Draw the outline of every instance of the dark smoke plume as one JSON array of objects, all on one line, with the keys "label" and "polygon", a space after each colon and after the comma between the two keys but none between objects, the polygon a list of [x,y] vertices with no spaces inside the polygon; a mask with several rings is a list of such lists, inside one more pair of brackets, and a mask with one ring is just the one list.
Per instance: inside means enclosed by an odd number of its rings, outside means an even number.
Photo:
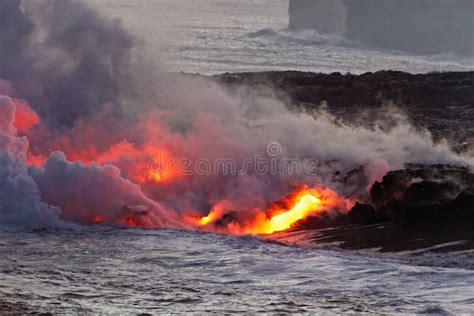
[{"label": "dark smoke plume", "polygon": [[[16,90],[16,94],[27,100],[38,113],[49,122],[59,126],[71,126],[81,117],[86,117],[101,109],[107,102],[118,105],[123,94],[130,91],[129,87],[133,85],[131,74],[130,55],[134,47],[134,38],[123,29],[118,21],[99,18],[96,13],[79,1],[57,0],[23,1],[0,1],[0,41],[5,44],[0,51],[0,78],[6,79],[12,82]],[[115,106],[116,111],[121,107]]]},{"label": "dark smoke plume", "polygon": [[[431,134],[414,129],[403,116],[391,112],[368,126],[356,126],[341,121],[323,108],[313,113],[295,113],[288,110],[289,105],[264,93],[247,94],[243,88],[230,94],[215,82],[199,77],[169,75],[143,57],[142,50],[133,36],[128,34],[117,21],[100,17],[82,2],[69,0],[40,0],[28,1],[9,0],[0,2],[0,127],[0,223],[26,223],[31,226],[52,225],[66,221],[87,224],[101,223],[134,226],[186,228],[200,227],[196,219],[211,213],[226,219],[220,224],[224,231],[239,233],[262,231],[253,229],[255,223],[268,224],[267,209],[272,202],[279,201],[297,188],[318,188],[334,198],[333,206],[349,205],[341,202],[369,194],[367,188],[390,170],[402,168],[405,163],[443,163],[465,166],[474,166],[473,158],[453,153],[446,142],[434,143]],[[172,168],[169,172],[151,170],[149,162],[163,155],[170,159],[184,158],[196,162],[203,158],[210,162],[224,158],[248,169],[243,173],[194,173],[185,175]],[[276,159],[319,160],[318,173],[256,172],[254,160],[249,166],[245,163],[249,157],[270,155],[269,144],[277,144]]]}]

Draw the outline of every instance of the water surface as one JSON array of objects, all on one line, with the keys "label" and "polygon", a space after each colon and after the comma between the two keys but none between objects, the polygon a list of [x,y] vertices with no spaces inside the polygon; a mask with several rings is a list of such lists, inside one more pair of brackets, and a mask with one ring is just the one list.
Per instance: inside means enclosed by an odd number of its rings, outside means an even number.
[{"label": "water surface", "polygon": [[296,70],[322,72],[347,72],[358,73],[389,69],[416,73],[435,71],[458,70],[474,70],[474,58],[461,56],[451,53],[436,55],[415,55],[402,52],[373,49],[360,44],[351,42],[339,37],[324,36],[312,31],[288,31],[288,0],[141,0],[86,0],[99,10],[103,15],[119,18],[123,21],[125,27],[142,40],[143,44],[155,58],[168,66],[169,70],[208,74],[231,72],[276,70]]},{"label": "water surface", "polygon": [[126,313],[187,312],[319,312],[323,311],[340,312],[355,311],[359,312],[412,313],[429,312],[474,313],[474,271],[465,269],[453,269],[407,265],[394,261],[357,256],[342,252],[291,247],[249,237],[230,236],[171,230],[151,230],[97,227],[70,231],[18,232],[2,232],[0,246],[0,295],[4,301],[25,303],[41,310],[60,313],[87,312]]}]

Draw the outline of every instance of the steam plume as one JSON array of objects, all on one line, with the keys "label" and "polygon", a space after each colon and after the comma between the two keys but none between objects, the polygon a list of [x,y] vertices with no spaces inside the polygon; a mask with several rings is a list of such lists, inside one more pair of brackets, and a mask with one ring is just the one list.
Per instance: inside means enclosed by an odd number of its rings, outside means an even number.
[{"label": "steam plume", "polygon": [[[290,112],[283,102],[262,95],[230,94],[209,79],[173,76],[159,71],[157,67],[139,63],[133,37],[123,30],[119,22],[101,18],[81,2],[42,0],[33,2],[1,1],[0,39],[13,45],[0,52],[0,101],[0,154],[1,160],[0,221],[46,225],[69,221],[85,224],[99,223],[153,227],[195,228],[192,217],[207,215],[212,209],[222,216],[232,214],[237,221],[232,227],[238,231],[246,223],[253,223],[271,203],[282,199],[296,187],[303,185],[314,187],[320,185],[331,188],[344,199],[357,199],[367,194],[366,187],[392,169],[402,167],[405,162],[473,165],[472,158],[453,154],[446,143],[434,144],[428,132],[417,132],[399,115],[393,127],[384,128],[383,120],[369,127],[358,127],[340,121],[323,109],[312,114]],[[255,155],[268,156],[267,144],[276,142],[282,146],[278,158],[318,159],[321,163],[316,174],[258,173],[254,161],[243,175],[219,173],[183,175],[173,169],[166,173],[150,173],[149,162],[158,157],[214,160],[227,157],[240,166]],[[350,175],[343,181],[334,174]],[[346,203],[331,203],[338,206]]]}]

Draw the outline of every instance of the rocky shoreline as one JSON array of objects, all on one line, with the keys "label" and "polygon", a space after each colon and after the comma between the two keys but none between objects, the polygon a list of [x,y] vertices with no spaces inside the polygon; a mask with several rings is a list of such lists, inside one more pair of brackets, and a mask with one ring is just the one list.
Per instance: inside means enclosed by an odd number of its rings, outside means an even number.
[{"label": "rocky shoreline", "polygon": [[[347,214],[342,214],[336,218],[323,215],[307,219],[296,226],[293,230],[312,232],[304,238],[311,240],[313,245],[336,245],[340,248],[351,250],[372,249],[384,253],[411,251],[415,253],[465,251],[474,250],[474,175],[472,170],[443,165],[423,166],[407,165],[405,169],[391,172],[380,182],[376,182],[371,189],[370,196],[364,203],[359,203]],[[360,113],[376,113],[388,105],[394,106],[402,110],[415,127],[428,129],[436,139],[447,138],[456,151],[472,154],[474,139],[474,72],[454,72],[421,74],[417,75],[394,71],[384,71],[359,75],[334,73],[322,74],[289,71],[282,72],[223,74],[213,78],[230,91],[245,89],[250,93],[266,93],[275,95],[296,109],[303,111],[311,111],[323,104],[327,105],[330,112],[347,120],[355,120]]]},{"label": "rocky shoreline", "polygon": [[461,147],[474,146],[474,72],[446,72],[422,74],[412,74],[396,71],[383,71],[358,75],[336,73],[328,74],[292,71],[284,72],[269,72],[225,74],[219,75],[212,78],[231,90],[243,86],[252,92],[269,90],[280,99],[287,100],[292,106],[305,110],[312,110],[323,104],[327,104],[330,111],[335,114],[349,120],[356,118],[363,112],[368,115],[372,112],[380,111],[382,107],[389,105],[393,106],[406,113],[414,126],[428,129],[437,138],[446,138]]},{"label": "rocky shoreline", "polygon": [[[435,166],[409,166],[405,169],[389,172],[381,182],[377,182],[372,186],[369,199],[364,203],[358,203],[346,214],[342,214],[334,219],[324,215],[307,219],[296,226],[293,230],[312,230],[318,232],[310,238],[315,244],[337,244],[339,248],[351,250],[372,249],[384,253],[409,251],[413,253],[422,254],[426,251],[441,253],[448,252],[474,250],[474,174],[469,169],[439,165]],[[474,255],[471,262],[474,269]]]}]

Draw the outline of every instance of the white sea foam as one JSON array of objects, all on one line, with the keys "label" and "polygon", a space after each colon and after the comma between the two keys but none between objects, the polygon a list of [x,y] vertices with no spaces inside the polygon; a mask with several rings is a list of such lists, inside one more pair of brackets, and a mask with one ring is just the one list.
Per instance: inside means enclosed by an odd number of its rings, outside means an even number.
[{"label": "white sea foam", "polygon": [[[225,1],[201,0],[197,1],[177,0],[167,0],[155,1],[137,0],[132,3],[126,0],[109,1],[103,0],[87,0],[107,15],[121,18],[129,30],[143,39],[151,54],[165,54],[170,70],[209,74],[229,72],[277,70],[299,70],[321,72],[347,72],[360,73],[385,69],[399,70],[416,73],[435,71],[460,70],[474,70],[474,58],[461,56],[451,52],[447,52],[434,55],[417,55],[394,51],[368,48],[358,43],[352,43],[337,36],[325,36],[312,31],[288,31],[288,0],[261,0]],[[165,52],[161,51],[163,47],[167,48]]]}]

